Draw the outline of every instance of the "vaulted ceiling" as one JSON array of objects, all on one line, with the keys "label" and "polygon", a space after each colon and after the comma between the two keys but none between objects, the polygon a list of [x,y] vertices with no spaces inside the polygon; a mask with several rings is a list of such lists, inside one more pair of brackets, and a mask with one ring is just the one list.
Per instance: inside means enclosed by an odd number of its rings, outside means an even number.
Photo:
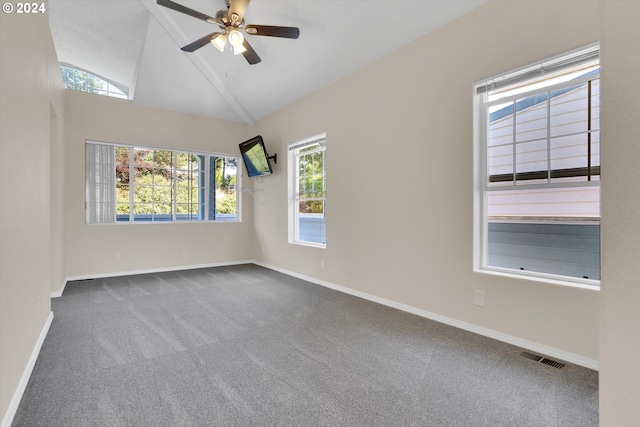
[{"label": "vaulted ceiling", "polygon": [[[49,0],[50,26],[59,61],[96,74],[126,90],[135,104],[253,124],[276,111],[483,4],[487,0],[252,0],[245,13],[245,23],[298,27],[301,35],[296,40],[248,35],[247,39],[263,61],[252,66],[240,55],[234,56],[229,49],[219,53],[210,43],[192,53],[183,52],[180,48],[217,30],[217,26],[158,5],[155,0]],[[179,4],[214,17],[217,11],[228,9],[224,0],[175,0]],[[390,79],[403,77],[390,75]]]}]

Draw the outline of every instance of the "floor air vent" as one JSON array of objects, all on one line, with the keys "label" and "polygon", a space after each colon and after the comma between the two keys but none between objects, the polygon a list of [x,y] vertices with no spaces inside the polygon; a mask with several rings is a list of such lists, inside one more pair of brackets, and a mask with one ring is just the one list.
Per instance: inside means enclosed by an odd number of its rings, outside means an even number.
[{"label": "floor air vent", "polygon": [[520,356],[528,359],[533,361],[553,367],[557,369],[562,369],[568,366],[564,363],[545,357],[532,353],[525,351],[520,352]]}]

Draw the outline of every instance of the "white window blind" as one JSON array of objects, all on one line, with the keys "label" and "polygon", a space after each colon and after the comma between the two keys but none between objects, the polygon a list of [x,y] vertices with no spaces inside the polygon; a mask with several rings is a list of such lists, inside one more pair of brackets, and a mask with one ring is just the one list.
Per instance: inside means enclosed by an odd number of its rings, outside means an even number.
[{"label": "white window blind", "polygon": [[86,144],[86,223],[111,223],[115,222],[115,147],[107,145]]},{"label": "white window blind", "polygon": [[595,44],[590,46],[565,54],[536,63],[496,76],[476,82],[476,93],[493,92],[516,86],[524,82],[531,82],[537,80],[549,80],[550,76],[563,74],[568,70],[586,67],[594,64],[599,63],[599,45]]}]

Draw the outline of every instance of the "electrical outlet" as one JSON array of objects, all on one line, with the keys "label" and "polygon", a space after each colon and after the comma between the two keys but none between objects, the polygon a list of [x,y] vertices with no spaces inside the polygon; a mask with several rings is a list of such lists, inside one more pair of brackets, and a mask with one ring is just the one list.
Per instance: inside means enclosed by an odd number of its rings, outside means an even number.
[{"label": "electrical outlet", "polygon": [[114,261],[120,261],[121,259],[121,253],[119,252],[114,252]]},{"label": "electrical outlet", "polygon": [[262,254],[265,254],[266,253],[266,249],[265,246],[262,246]]},{"label": "electrical outlet", "polygon": [[325,260],[323,257],[320,261],[320,265],[322,269],[323,268],[324,270],[325,266]]},{"label": "electrical outlet", "polygon": [[187,258],[188,256],[188,252],[185,250],[183,250],[182,254],[183,258]]},{"label": "electrical outlet", "polygon": [[485,291],[483,290],[475,290],[474,299],[475,306],[476,305],[481,306],[485,306]]}]

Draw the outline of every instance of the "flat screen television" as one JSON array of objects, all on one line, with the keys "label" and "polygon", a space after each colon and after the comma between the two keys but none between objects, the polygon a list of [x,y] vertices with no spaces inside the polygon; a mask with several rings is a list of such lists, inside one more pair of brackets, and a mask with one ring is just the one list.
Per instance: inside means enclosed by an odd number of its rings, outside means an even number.
[{"label": "flat screen television", "polygon": [[265,146],[262,137],[259,135],[239,144],[240,151],[249,177],[256,177],[269,175],[273,172]]}]

